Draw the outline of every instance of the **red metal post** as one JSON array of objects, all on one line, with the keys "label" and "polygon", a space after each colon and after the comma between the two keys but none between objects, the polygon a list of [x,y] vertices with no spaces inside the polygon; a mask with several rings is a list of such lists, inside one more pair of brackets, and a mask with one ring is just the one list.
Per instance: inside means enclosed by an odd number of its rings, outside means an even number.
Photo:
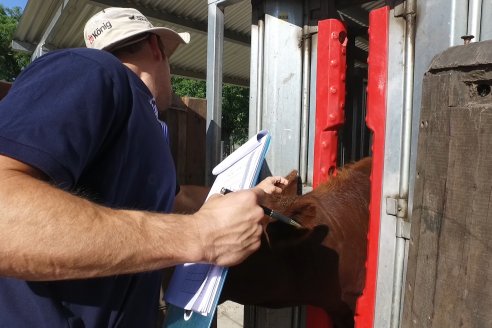
[{"label": "red metal post", "polygon": [[[346,61],[346,52],[347,36],[346,29],[341,21],[334,19],[329,19],[318,22],[318,39],[317,62],[315,138],[314,145],[313,180],[313,188],[317,187],[321,182],[326,181],[336,168],[338,148],[338,130],[344,122]],[[324,311],[314,307],[308,306],[306,324],[307,328],[332,328],[331,320]]]},{"label": "red metal post", "polygon": [[346,53],[347,35],[345,27],[341,21],[334,19],[328,19],[318,22],[317,78],[316,91],[316,108],[313,180],[313,187],[316,187],[319,183],[327,180],[330,173],[334,171],[336,167],[338,138],[338,130],[344,122],[346,59]]},{"label": "red metal post", "polygon": [[386,119],[386,100],[388,76],[387,77],[388,63],[389,6],[371,11],[369,18],[369,46],[368,69],[367,109],[366,124],[373,134],[371,186],[370,215],[366,267],[366,275],[365,288],[362,296],[358,299],[355,320],[357,328],[373,328],[374,317],[377,275],[378,253],[380,222],[382,183],[384,164],[385,131]]}]

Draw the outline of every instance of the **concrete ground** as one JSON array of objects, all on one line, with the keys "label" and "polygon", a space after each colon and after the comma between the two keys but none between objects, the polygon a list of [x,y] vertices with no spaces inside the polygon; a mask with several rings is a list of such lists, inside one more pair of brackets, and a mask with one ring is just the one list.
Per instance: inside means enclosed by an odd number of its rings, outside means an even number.
[{"label": "concrete ground", "polygon": [[243,305],[229,301],[227,301],[218,306],[217,311],[217,328],[243,328],[244,307]]}]

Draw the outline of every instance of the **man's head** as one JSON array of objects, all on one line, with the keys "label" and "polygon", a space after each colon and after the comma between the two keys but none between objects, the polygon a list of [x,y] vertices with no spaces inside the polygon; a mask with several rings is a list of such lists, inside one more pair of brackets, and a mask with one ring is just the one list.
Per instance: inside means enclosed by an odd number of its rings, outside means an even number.
[{"label": "man's head", "polygon": [[112,53],[117,57],[129,68],[142,79],[156,99],[158,108],[165,110],[171,103],[171,93],[170,74],[168,58],[172,55],[179,45],[188,43],[190,38],[189,33],[179,33],[164,27],[154,27],[145,16],[135,9],[114,7],[105,9],[89,19],[84,28],[84,37],[87,48],[105,50]]},{"label": "man's head", "polygon": [[86,46],[90,48],[105,50],[112,52],[115,50],[140,41],[151,33],[158,35],[164,45],[164,49],[167,59],[172,55],[179,45],[188,43],[190,39],[189,33],[178,33],[168,28],[162,27],[154,27],[142,13],[135,9],[131,8],[125,8],[113,7],[104,9],[89,19],[86,24],[84,30],[84,38]]}]

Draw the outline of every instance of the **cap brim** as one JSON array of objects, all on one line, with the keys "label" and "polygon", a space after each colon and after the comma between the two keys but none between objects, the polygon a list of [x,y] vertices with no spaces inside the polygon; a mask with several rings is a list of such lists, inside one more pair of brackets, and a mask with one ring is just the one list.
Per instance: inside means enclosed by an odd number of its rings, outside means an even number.
[{"label": "cap brim", "polygon": [[180,44],[185,44],[189,43],[190,39],[190,35],[188,32],[178,33],[170,29],[163,27],[155,27],[143,31],[137,34],[131,33],[126,35],[122,35],[114,40],[103,48],[101,49],[105,50],[110,51],[118,47],[118,45],[124,43],[124,40],[132,38],[142,34],[151,33],[158,35],[161,39],[163,43],[164,47],[164,51],[168,59],[173,54]]},{"label": "cap brim", "polygon": [[148,30],[148,32],[154,33],[158,35],[161,39],[164,45],[164,51],[168,59],[173,54],[180,44],[188,44],[190,40],[190,35],[188,32],[178,33],[170,29],[163,27],[155,27]]}]

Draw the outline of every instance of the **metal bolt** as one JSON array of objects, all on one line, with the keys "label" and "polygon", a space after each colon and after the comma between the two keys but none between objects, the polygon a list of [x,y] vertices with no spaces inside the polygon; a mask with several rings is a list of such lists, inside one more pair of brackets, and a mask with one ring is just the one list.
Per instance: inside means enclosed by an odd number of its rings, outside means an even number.
[{"label": "metal bolt", "polygon": [[470,43],[473,38],[474,40],[474,35],[465,35],[461,37],[464,41],[465,46],[466,45]]}]

